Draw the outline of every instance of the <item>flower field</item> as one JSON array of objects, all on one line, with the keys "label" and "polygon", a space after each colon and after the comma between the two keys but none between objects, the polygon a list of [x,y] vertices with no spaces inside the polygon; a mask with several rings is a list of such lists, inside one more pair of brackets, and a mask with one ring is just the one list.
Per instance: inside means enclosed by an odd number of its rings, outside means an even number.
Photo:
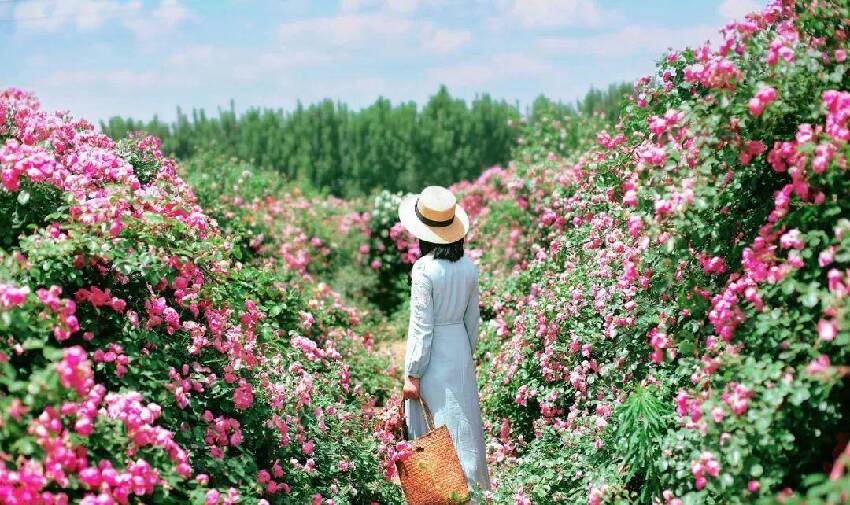
[{"label": "flower field", "polygon": [[[722,28],[722,42],[663,54],[654,72],[639,81],[616,121],[599,115],[539,119],[524,129],[512,163],[452,187],[475,223],[467,247],[482,269],[482,335],[476,355],[494,487],[486,497],[494,503],[653,503],[666,505],[740,503],[843,503],[850,501],[850,176],[850,77],[847,70],[850,5],[846,0],[784,1]],[[346,200],[304,193],[274,173],[208,154],[180,166],[163,156],[157,139],[140,134],[115,142],[69,114],[45,112],[30,93],[8,88],[0,94],[0,464],[0,503],[288,503],[337,504],[404,503],[393,478],[393,463],[409,449],[396,430],[400,373],[377,347],[404,334],[407,272],[419,253],[415,242],[394,222],[399,195],[385,192],[368,199]]]}]

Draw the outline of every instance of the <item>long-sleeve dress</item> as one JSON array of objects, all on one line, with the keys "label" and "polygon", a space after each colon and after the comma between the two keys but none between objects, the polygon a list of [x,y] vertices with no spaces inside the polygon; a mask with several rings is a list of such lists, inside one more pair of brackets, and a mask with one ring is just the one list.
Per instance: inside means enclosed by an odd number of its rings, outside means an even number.
[{"label": "long-sleeve dress", "polygon": [[[478,388],[472,354],[477,344],[480,315],[479,310],[478,270],[470,258],[465,256],[456,262],[436,259],[426,254],[413,265],[410,310],[405,366],[407,375],[420,378],[420,394],[431,411],[436,426],[447,425],[470,488],[477,486],[489,490],[489,473],[487,468]],[[409,433],[413,439],[427,432],[421,407],[417,401],[407,400],[406,409]]]}]

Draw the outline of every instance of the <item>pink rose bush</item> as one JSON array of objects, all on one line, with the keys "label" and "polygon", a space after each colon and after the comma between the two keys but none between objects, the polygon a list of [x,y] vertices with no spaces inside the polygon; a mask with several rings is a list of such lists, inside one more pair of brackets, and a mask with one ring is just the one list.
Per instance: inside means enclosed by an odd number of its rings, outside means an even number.
[{"label": "pink rose bush", "polygon": [[524,132],[512,164],[495,178],[455,186],[477,217],[470,247],[482,249],[482,312],[485,322],[477,358],[495,489],[489,495],[498,503],[748,503],[760,500],[847,497],[850,485],[846,475],[848,344],[850,225],[847,167],[850,112],[847,74],[843,65],[850,24],[843,1],[797,2],[777,1],[722,28],[718,47],[707,44],[666,55],[652,75],[639,80],[616,125],[590,122],[582,140],[564,145],[572,119],[538,120]]},{"label": "pink rose bush", "polygon": [[370,354],[371,338],[357,329],[363,313],[313,276],[333,266],[334,233],[347,243],[362,243],[365,221],[332,201],[311,200],[297,193],[269,199],[267,182],[256,181],[242,168],[209,181],[189,167],[196,193],[185,182],[176,163],[161,154],[158,139],[139,134],[116,142],[96,132],[91,124],[62,113],[44,112],[33,95],[13,88],[0,92],[0,395],[0,502],[12,504],[59,503],[305,503],[319,495],[324,502],[399,502],[399,491],[385,480],[374,433],[378,405],[390,379],[385,361]]}]

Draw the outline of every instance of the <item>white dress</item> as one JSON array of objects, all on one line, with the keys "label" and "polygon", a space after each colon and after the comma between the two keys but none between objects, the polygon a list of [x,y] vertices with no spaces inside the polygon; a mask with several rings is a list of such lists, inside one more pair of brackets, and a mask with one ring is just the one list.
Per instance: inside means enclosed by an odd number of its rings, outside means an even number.
[{"label": "white dress", "polygon": [[[479,395],[472,352],[477,344],[480,315],[479,304],[478,270],[470,258],[465,256],[456,262],[435,259],[430,254],[422,257],[413,265],[410,310],[405,366],[407,375],[420,378],[420,394],[433,415],[435,426],[447,425],[470,487],[490,488],[482,426]],[[427,431],[422,411],[418,401],[407,400],[405,407],[408,427],[411,438],[419,437]]]}]

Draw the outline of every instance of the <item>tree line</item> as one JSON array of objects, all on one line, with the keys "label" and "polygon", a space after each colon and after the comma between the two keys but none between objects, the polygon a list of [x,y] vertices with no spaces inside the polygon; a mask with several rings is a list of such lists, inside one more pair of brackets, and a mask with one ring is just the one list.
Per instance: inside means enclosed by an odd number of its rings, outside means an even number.
[{"label": "tree line", "polygon": [[[387,98],[378,98],[372,105],[356,111],[329,99],[305,107],[299,103],[293,111],[254,107],[238,115],[232,100],[229,109],[219,109],[216,116],[208,115],[204,109],[194,109],[189,116],[178,106],[175,121],[169,124],[155,117],[148,122],[115,116],[100,124],[102,131],[116,140],[129,132],[140,130],[162,138],[164,152],[183,161],[203,152],[239,158],[260,167],[281,171],[288,179],[340,196],[355,196],[369,193],[373,188],[413,191],[430,184],[447,185],[458,180],[474,178],[485,168],[509,161],[516,140],[518,123],[523,116],[518,105],[480,95],[469,102],[455,97],[443,86],[420,108],[412,100],[394,105]],[[615,118],[622,99],[632,88],[627,84],[613,84],[606,90],[591,89],[584,98],[571,105],[553,101],[541,96],[533,102],[524,119],[532,121],[544,114],[564,115],[599,112]]]}]

